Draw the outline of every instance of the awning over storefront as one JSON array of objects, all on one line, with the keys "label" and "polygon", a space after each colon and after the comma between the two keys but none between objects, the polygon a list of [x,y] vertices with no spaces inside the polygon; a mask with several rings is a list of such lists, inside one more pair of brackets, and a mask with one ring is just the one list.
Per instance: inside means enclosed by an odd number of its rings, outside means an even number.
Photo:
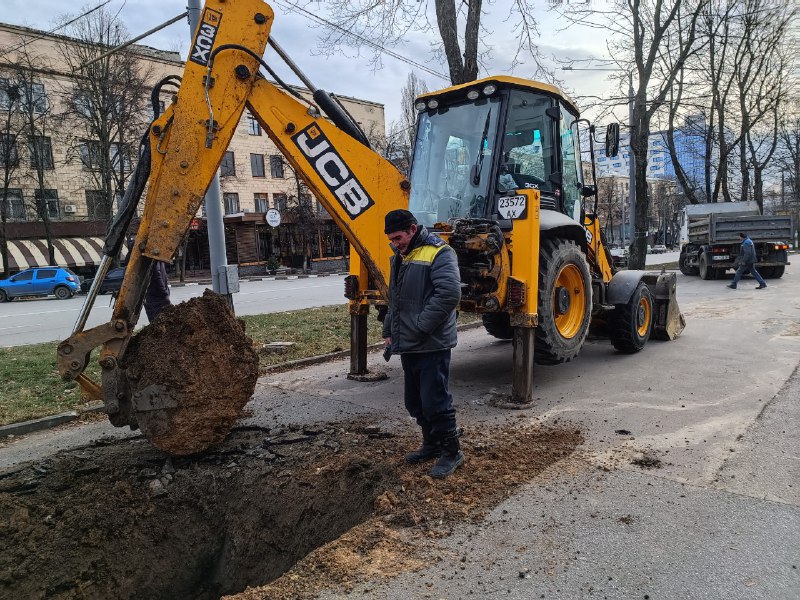
[{"label": "awning over storefront", "polygon": [[[103,237],[86,237],[84,238],[57,238],[53,240],[53,244],[55,252],[55,266],[74,267],[99,264],[101,258],[104,241]],[[16,272],[27,268],[49,266],[47,244],[45,239],[31,239],[27,240],[9,240],[9,272]],[[6,267],[3,263],[2,256],[0,256],[0,272],[6,272]],[[127,254],[127,249],[123,247],[122,253],[123,257]]]}]

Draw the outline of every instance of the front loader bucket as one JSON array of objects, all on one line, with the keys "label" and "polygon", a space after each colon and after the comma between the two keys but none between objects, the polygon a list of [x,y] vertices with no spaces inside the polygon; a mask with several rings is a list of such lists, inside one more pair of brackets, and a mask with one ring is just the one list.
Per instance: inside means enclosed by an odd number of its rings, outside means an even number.
[{"label": "front loader bucket", "polygon": [[643,279],[650,288],[655,300],[653,328],[652,329],[651,338],[666,341],[674,340],[679,336],[685,327],[685,320],[678,306],[676,295],[676,288],[677,278],[676,273],[646,273]]}]

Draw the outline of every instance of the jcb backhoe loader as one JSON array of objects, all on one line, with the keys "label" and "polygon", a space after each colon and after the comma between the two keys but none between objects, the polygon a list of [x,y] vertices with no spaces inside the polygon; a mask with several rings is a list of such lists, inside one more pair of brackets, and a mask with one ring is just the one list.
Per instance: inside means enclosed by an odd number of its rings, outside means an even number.
[{"label": "jcb backhoe loader", "polygon": [[[390,209],[409,208],[421,223],[439,233],[458,253],[462,279],[462,310],[481,314],[488,333],[513,340],[512,402],[531,402],[534,365],[567,362],[578,354],[593,320],[604,325],[614,346],[623,353],[640,351],[652,333],[669,340],[679,333],[683,323],[675,299],[675,274],[646,274],[640,271],[614,272],[596,217],[584,203],[597,189],[582,182],[577,106],[554,86],[511,77],[491,77],[423,95],[415,102],[419,115],[410,181],[372,149],[356,124],[328,94],[315,88],[269,35],[274,11],[260,0],[208,0],[173,104],[152,123],[142,142],[140,160],[105,248],[105,257],[72,336],[58,347],[58,366],[63,378],[77,380],[88,397],[102,398],[113,425],[137,427],[141,421],[158,422],[158,446],[165,447],[183,412],[202,410],[179,385],[143,390],[126,371],[125,354],[141,309],[152,260],[170,260],[184,236],[221,161],[245,107],[252,114],[344,232],[354,250],[345,290],[351,313],[351,374],[366,374],[366,321],[370,305],[385,306],[391,250],[383,233],[383,217]],[[140,226],[110,323],[83,332],[87,315],[111,258],[116,255],[149,175],[150,184]],[[268,42],[314,94],[312,103],[285,84],[261,58]],[[102,387],[83,374],[92,349],[101,345]],[[227,432],[222,430],[188,451],[198,451]],[[260,74],[262,66],[275,83]]]}]

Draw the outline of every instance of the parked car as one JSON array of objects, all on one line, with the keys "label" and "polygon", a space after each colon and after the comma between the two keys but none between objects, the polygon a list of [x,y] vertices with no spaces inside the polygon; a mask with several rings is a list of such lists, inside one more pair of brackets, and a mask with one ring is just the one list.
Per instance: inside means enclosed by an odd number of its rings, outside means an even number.
[{"label": "parked car", "polygon": [[[124,278],[125,270],[124,266],[110,270],[102,283],[99,292],[101,294],[113,293],[119,291]],[[94,278],[86,278],[81,284],[80,290],[85,293],[89,291],[94,280]]]},{"label": "parked car", "polygon": [[655,254],[667,253],[667,249],[666,245],[654,245],[652,249],[652,253]]},{"label": "parked car", "polygon": [[67,268],[59,267],[42,267],[27,269],[5,280],[0,280],[0,302],[10,301],[17,297],[54,295],[59,299],[69,299],[80,289],[79,277]]},{"label": "parked car", "polygon": [[610,248],[610,252],[612,259],[613,266],[617,268],[623,268],[627,267],[628,259],[628,253],[627,249],[619,247],[614,248]]}]

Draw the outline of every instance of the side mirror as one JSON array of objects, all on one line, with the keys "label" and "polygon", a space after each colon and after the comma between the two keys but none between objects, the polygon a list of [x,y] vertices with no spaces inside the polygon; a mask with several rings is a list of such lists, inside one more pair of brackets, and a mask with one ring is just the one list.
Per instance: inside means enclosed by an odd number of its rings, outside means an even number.
[{"label": "side mirror", "polygon": [[597,186],[595,185],[584,184],[581,188],[581,195],[585,198],[593,196],[597,194]]},{"label": "side mirror", "polygon": [[619,124],[615,123],[611,123],[607,127],[605,139],[605,152],[607,157],[617,157],[619,150],[619,145],[620,135]]}]

